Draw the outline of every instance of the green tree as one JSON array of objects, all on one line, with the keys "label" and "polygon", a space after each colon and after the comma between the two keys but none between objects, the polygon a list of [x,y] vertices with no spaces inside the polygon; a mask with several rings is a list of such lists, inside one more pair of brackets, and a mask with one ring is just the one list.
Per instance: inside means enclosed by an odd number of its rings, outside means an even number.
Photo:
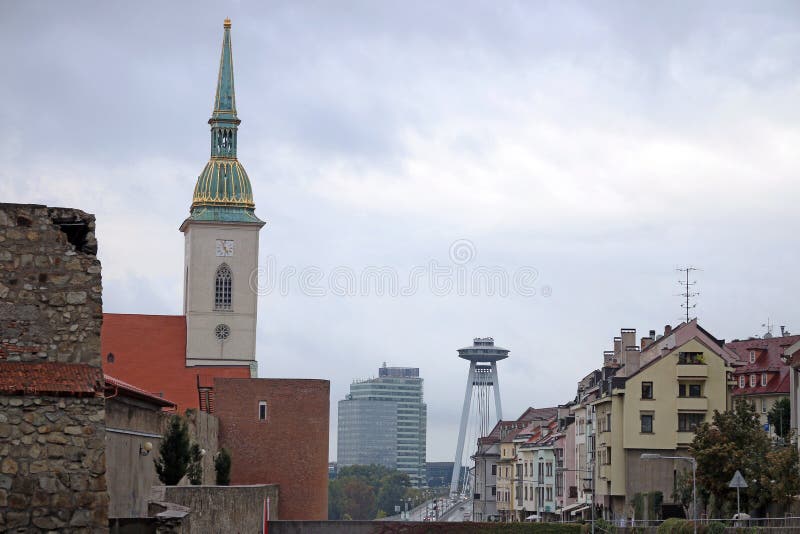
[{"label": "green tree", "polygon": [[785,440],[789,433],[791,424],[790,421],[790,401],[788,397],[782,397],[774,403],[768,414],[768,422],[773,426],[775,434]]},{"label": "green tree", "polygon": [[198,444],[195,443],[190,446],[190,461],[187,470],[187,474],[190,484],[195,485],[202,485],[203,479],[202,458],[203,454]]},{"label": "green tree", "polygon": [[159,457],[154,460],[156,470],[159,480],[166,485],[177,485],[186,473],[190,458],[190,444],[187,426],[182,417],[178,415],[173,415],[159,447]]},{"label": "green tree", "polygon": [[390,516],[395,514],[395,506],[400,504],[404,498],[411,498],[409,491],[410,480],[408,476],[395,470],[376,465],[357,465],[344,467],[338,471],[336,479],[329,482],[329,519],[335,520],[350,517],[354,519],[373,519],[381,513]]},{"label": "green tree", "polygon": [[223,447],[218,453],[214,461],[216,476],[216,484],[222,486],[226,486],[230,484],[230,475],[232,459],[230,453]]},{"label": "green tree", "polygon": [[730,506],[735,497],[728,485],[736,470],[740,471],[748,482],[749,486],[743,494],[744,507],[754,512],[760,512],[769,500],[769,489],[764,487],[760,475],[766,472],[766,456],[770,449],[769,438],[760,425],[758,416],[750,403],[739,399],[732,410],[721,412],[715,410],[712,422],[701,425],[698,430],[691,446],[691,452],[697,461],[697,472],[698,484],[714,497],[713,501],[718,509],[710,511],[713,515]]},{"label": "green tree", "polygon": [[800,466],[797,447],[790,445],[778,447],[766,455],[767,472],[762,475],[762,485],[770,489],[772,501],[782,506],[787,512],[796,494],[800,493]]}]

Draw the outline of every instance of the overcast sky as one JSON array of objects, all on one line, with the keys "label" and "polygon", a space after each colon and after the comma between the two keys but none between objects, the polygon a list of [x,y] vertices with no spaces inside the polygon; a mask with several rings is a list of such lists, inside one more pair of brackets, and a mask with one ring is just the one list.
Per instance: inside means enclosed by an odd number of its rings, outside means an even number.
[{"label": "overcast sky", "polygon": [[[353,379],[374,376],[380,364],[420,367],[428,406],[428,461],[452,460],[467,368],[454,352],[477,336],[492,336],[512,354],[499,368],[505,418],[517,417],[526,407],[560,404],[573,399],[576,381],[598,365],[621,327],[659,330],[680,318],[676,265],[699,266],[697,316],[715,336],[728,339],[763,333],[766,320],[800,333],[797,227],[800,190],[800,4],[796,2],[285,2],[219,7],[216,3],[4,2],[0,5],[0,48],[4,50],[0,86],[0,201],[74,206],[96,214],[104,283],[106,312],[181,314],[183,236],[177,229],[187,215],[196,178],[208,159],[209,128],[224,17],[232,17],[240,157],[252,181],[258,216],[269,222],[261,233],[261,263],[285,272],[322,273],[322,297],[294,282],[259,298],[258,353],[261,377],[327,378],[331,381],[331,459],[335,458],[336,405]],[[343,297],[330,289],[331,273],[365,273],[372,267],[392,267],[403,285],[433,264],[465,275],[467,291],[432,289],[424,276],[416,289],[381,296],[360,286]],[[509,275],[526,272],[523,291],[470,287],[471,274],[484,266]]]}]

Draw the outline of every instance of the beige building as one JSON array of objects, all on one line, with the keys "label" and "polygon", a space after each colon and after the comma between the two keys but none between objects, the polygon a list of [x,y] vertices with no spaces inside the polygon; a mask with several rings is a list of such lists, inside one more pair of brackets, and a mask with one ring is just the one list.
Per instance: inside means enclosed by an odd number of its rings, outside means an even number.
[{"label": "beige building", "polygon": [[689,467],[689,462],[678,460],[641,460],[642,453],[654,453],[666,456],[687,456],[697,425],[709,420],[714,410],[725,411],[729,406],[729,389],[732,384],[732,373],[736,358],[724,345],[699,326],[695,320],[674,330],[667,328],[664,335],[655,340],[652,335],[642,339],[643,351],[635,343],[635,330],[623,328],[621,337],[616,339],[614,355],[604,368],[604,380],[600,383],[600,397],[594,402],[596,425],[596,502],[603,506],[603,514],[607,519],[633,518],[633,501],[637,493],[662,492],[664,502],[670,502],[677,473]]}]

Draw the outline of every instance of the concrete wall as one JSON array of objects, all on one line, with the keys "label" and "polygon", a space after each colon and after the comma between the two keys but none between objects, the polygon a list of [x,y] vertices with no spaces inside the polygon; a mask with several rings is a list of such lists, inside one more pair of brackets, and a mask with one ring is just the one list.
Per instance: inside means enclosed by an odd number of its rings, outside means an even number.
[{"label": "concrete wall", "polygon": [[[162,434],[162,414],[151,406],[136,400],[118,396],[107,400],[106,417],[107,430],[106,437],[109,493],[110,497],[109,518],[134,518],[147,516],[147,503],[153,484],[159,484],[153,461],[156,457]],[[139,450],[147,441],[153,445],[153,452],[146,456],[140,455]],[[149,435],[136,435],[127,432],[135,432]]]},{"label": "concrete wall", "polygon": [[[442,522],[436,523],[373,521],[277,521],[269,523],[268,528],[269,534],[372,534],[398,532],[408,534],[438,532],[473,534],[489,532],[548,532],[553,530],[552,524],[542,523],[452,523]],[[576,524],[558,525],[559,532],[572,532],[579,534],[583,526]]]},{"label": "concrete wall", "polygon": [[184,526],[188,526],[187,532],[208,533],[241,534],[259,533],[261,530],[264,501],[269,497],[270,518],[278,517],[279,499],[277,485],[249,485],[247,486],[155,486],[150,497],[155,501],[173,503],[190,508],[189,520],[184,522]]},{"label": "concrete wall", "polygon": [[[218,379],[214,381],[216,404],[216,415],[220,421],[220,445],[231,451],[232,461],[231,484],[279,484],[281,499],[279,513],[282,519],[324,520],[328,514],[328,463],[330,383],[326,380],[262,379]],[[260,401],[267,401],[267,420],[258,420],[258,405]]]},{"label": "concrete wall", "polygon": [[[118,396],[107,400],[107,425],[106,442],[110,501],[109,518],[136,518],[148,516],[148,503],[153,486],[160,485],[154,465],[154,459],[158,458],[158,450],[172,414],[155,410],[152,405],[125,397]],[[203,484],[215,485],[214,455],[218,452],[218,421],[215,416],[195,410],[187,410],[186,419],[191,441],[207,451],[203,459]],[[153,445],[152,452],[144,457],[138,451],[147,441]],[[189,485],[185,477],[179,485]]]}]

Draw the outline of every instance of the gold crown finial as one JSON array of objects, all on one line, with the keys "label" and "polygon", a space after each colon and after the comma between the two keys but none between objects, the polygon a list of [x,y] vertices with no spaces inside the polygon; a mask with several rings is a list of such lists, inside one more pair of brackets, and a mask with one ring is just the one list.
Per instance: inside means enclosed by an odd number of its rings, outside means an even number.
[{"label": "gold crown finial", "polygon": [[228,18],[227,17],[224,21],[224,28],[229,29],[231,28],[231,20]]}]

